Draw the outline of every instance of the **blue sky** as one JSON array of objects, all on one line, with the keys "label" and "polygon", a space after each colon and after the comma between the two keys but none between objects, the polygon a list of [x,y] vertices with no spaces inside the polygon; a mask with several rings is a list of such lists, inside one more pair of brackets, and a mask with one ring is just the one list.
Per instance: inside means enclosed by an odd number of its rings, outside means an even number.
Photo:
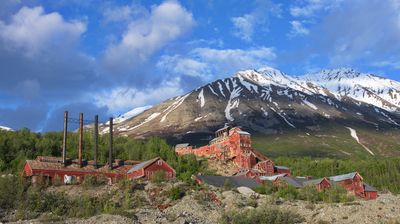
[{"label": "blue sky", "polygon": [[104,120],[109,116],[116,116],[133,108],[157,103],[219,78],[230,76],[239,70],[270,66],[292,75],[300,75],[328,68],[350,67],[363,72],[376,74],[400,81],[400,2],[396,0],[377,1],[349,0],[330,0],[258,1],[238,0],[226,1],[220,0],[198,1],[123,1],[35,0],[29,1],[1,0],[0,8],[0,125],[16,128],[27,127],[35,131],[62,130],[62,111],[69,110],[72,116],[82,111],[89,120],[96,113]]}]

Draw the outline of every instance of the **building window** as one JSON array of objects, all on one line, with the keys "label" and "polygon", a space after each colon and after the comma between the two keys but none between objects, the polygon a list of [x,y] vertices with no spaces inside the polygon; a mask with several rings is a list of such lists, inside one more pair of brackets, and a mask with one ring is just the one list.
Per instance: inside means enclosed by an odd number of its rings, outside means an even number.
[{"label": "building window", "polygon": [[160,160],[158,160],[157,163],[160,167],[162,165],[162,161]]}]

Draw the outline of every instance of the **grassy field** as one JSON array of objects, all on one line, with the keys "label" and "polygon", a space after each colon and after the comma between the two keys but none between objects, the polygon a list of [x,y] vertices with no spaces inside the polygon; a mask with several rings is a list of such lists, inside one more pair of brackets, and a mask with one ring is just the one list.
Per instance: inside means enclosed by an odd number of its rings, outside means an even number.
[{"label": "grassy field", "polygon": [[271,135],[264,135],[256,134],[252,136],[253,147],[271,157],[285,156],[296,157],[308,156],[315,157],[346,158],[356,157],[361,158],[400,156],[400,130],[382,131],[378,131],[354,127],[362,144],[369,148],[375,155],[374,157],[350,135],[350,131],[343,126],[337,125],[333,125],[328,127],[324,127],[322,131],[312,131],[308,132],[300,131],[292,131],[287,133]]}]

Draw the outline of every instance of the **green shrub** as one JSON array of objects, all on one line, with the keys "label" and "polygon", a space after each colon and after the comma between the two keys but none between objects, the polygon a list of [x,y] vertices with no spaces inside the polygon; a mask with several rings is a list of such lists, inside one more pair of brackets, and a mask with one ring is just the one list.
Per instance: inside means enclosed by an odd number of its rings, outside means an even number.
[{"label": "green shrub", "polygon": [[167,177],[165,172],[161,170],[157,170],[159,171],[155,171],[151,177],[151,181],[158,184],[163,182],[167,180],[166,179]]},{"label": "green shrub", "polygon": [[224,192],[225,191],[227,191],[232,189],[232,185],[229,179],[225,179],[223,187]]},{"label": "green shrub", "polygon": [[93,187],[105,185],[107,182],[107,181],[106,177],[102,176],[94,175],[86,175],[84,178],[82,185],[88,187]]},{"label": "green shrub", "polygon": [[315,203],[315,202],[322,201],[323,197],[323,192],[318,192],[318,191],[314,185],[309,185],[300,189],[299,192],[298,198],[302,200],[303,200]]},{"label": "green shrub", "polygon": [[293,200],[298,199],[298,190],[294,187],[290,185],[286,185],[288,186],[283,186],[278,188],[277,192],[275,193],[277,197],[286,198],[284,199]]},{"label": "green shrub", "polygon": [[224,224],[245,224],[249,223],[270,224],[285,224],[300,223],[306,220],[298,214],[290,211],[281,210],[277,208],[272,208],[267,206],[263,206],[255,209],[250,209],[242,211],[236,212],[238,211],[234,211],[228,212],[223,214],[220,222]]},{"label": "green shrub", "polygon": [[325,189],[323,191],[323,201],[328,203],[332,203],[349,202],[354,201],[354,195],[349,195],[346,189],[340,185],[334,184],[331,188]]},{"label": "green shrub", "polygon": [[185,192],[179,187],[172,187],[168,192],[168,197],[173,200],[177,200],[182,198],[183,196],[184,198]]},{"label": "green shrub", "polygon": [[260,194],[265,194],[269,195],[277,191],[278,189],[278,187],[270,181],[266,181],[261,185],[260,185],[253,189],[256,192]]},{"label": "green shrub", "polygon": [[4,209],[6,210],[15,208],[17,204],[20,199],[19,197],[21,193],[23,193],[24,188],[24,184],[22,179],[19,177],[8,175],[3,176],[5,177],[0,177],[0,208]]}]

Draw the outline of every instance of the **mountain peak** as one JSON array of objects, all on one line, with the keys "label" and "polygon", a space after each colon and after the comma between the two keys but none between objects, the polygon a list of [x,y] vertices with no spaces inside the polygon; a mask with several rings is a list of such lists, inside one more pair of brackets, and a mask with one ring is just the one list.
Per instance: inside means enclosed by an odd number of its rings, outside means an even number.
[{"label": "mountain peak", "polygon": [[307,74],[302,77],[308,80],[314,80],[316,81],[323,80],[327,81],[336,80],[340,81],[342,79],[353,79],[365,75],[351,68],[339,68],[337,69],[325,69],[319,72],[312,74]]}]

